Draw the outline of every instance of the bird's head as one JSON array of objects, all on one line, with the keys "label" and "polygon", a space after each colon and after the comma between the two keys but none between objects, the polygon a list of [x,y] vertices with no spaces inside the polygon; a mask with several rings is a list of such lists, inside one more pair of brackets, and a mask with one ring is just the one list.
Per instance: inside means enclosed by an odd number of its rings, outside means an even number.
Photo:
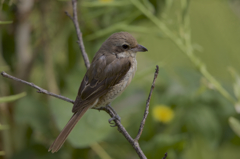
[{"label": "bird's head", "polygon": [[137,43],[137,40],[130,34],[126,32],[118,32],[120,33],[115,33],[110,36],[103,44],[102,48],[105,49],[107,49],[111,52],[109,53],[119,54],[125,52],[133,53],[149,51],[145,47]]}]

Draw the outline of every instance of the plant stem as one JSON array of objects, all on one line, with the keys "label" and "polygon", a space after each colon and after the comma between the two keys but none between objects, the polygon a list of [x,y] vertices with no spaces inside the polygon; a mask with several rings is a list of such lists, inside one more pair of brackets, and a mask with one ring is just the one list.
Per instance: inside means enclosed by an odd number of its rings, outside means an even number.
[{"label": "plant stem", "polygon": [[180,50],[184,53],[197,68],[200,72],[215,88],[215,89],[219,91],[219,93],[232,103],[234,104],[237,102],[235,98],[231,96],[215,78],[208,72],[206,67],[204,63],[196,56],[194,54],[194,50],[192,46],[191,38],[191,34],[189,24],[189,19],[188,14],[184,14],[186,19],[184,19],[185,25],[183,31],[183,36],[179,37],[172,32],[169,28],[154,15],[138,0],[130,0],[134,6],[140,10],[143,14],[157,26],[170,40],[177,45]]}]

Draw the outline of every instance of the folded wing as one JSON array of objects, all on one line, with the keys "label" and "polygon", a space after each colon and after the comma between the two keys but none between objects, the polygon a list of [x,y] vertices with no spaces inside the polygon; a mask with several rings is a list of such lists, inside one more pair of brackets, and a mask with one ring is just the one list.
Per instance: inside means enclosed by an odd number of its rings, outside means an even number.
[{"label": "folded wing", "polygon": [[107,56],[103,54],[101,54],[93,60],[91,66],[86,73],[83,79],[78,92],[72,111],[74,113],[80,111],[86,107],[93,104],[96,100],[97,99],[107,93],[112,87],[120,82],[124,77],[129,70],[131,66],[131,62],[130,62],[129,58],[118,58],[114,55],[111,54]]}]

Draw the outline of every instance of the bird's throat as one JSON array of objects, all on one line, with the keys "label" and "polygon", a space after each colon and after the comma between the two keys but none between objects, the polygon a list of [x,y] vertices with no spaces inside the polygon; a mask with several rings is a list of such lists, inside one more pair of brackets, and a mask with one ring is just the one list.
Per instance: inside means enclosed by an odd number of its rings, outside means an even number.
[{"label": "bird's throat", "polygon": [[116,54],[117,58],[123,58],[130,57],[135,58],[136,56],[136,52],[128,51],[124,51],[124,52]]}]

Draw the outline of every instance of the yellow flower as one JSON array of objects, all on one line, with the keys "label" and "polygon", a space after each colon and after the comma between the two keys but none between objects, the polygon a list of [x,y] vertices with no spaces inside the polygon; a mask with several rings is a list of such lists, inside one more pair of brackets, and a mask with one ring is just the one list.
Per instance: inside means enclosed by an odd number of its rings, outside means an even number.
[{"label": "yellow flower", "polygon": [[173,118],[174,117],[174,113],[172,109],[167,106],[163,105],[157,105],[159,106],[155,106],[153,109],[153,117],[157,120],[161,122],[166,123],[170,122]]},{"label": "yellow flower", "polygon": [[98,0],[101,2],[105,2],[103,3],[108,2],[112,2],[114,0]]}]

